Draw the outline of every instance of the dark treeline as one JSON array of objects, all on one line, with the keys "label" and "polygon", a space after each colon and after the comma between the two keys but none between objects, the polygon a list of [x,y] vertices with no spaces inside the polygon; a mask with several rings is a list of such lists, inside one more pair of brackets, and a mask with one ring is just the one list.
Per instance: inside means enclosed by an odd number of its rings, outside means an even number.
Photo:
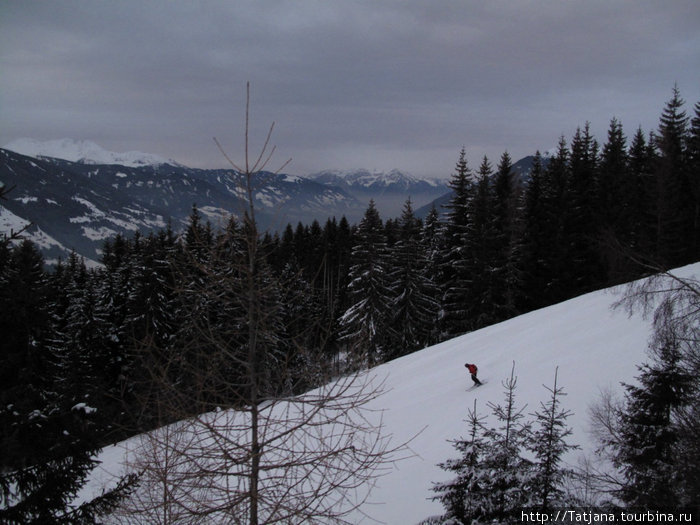
[{"label": "dark treeline", "polygon": [[[586,126],[577,130],[569,144],[562,138],[553,158],[536,154],[532,170],[525,179],[514,177],[508,152],[494,166],[487,157],[473,170],[462,150],[450,181],[453,196],[444,210],[434,210],[423,220],[416,218],[409,198],[400,217],[383,221],[373,201],[357,226],[344,219],[287,227],[282,233],[264,234],[259,247],[260,259],[256,274],[278,292],[267,297],[264,307],[293,346],[281,344],[264,362],[270,374],[262,391],[269,396],[299,392],[342,371],[372,366],[438,342],[583,293],[648,274],[645,261],[668,269],[698,260],[700,249],[700,102],[691,119],[676,88],[654,133],[637,130],[629,141],[619,121],[613,119],[602,148]],[[0,243],[0,329],[3,338],[0,371],[1,473],[21,471],[77,448],[89,450],[167,422],[169,416],[158,411],[160,393],[152,373],[165,370],[183,390],[197,391],[201,380],[187,363],[206,356],[206,349],[194,344],[202,330],[218,331],[245,347],[246,321],[237,314],[237,261],[246,250],[243,223],[232,218],[225,228],[215,229],[193,209],[186,231],[178,235],[169,228],[145,236],[117,237],[105,242],[101,267],[90,269],[75,255],[48,272],[38,249],[28,241]],[[230,390],[247,388],[235,363],[211,363],[226,370],[227,385],[208,389],[211,407],[235,405]],[[64,431],[76,438],[62,449]],[[4,494],[14,487],[3,479]]]}]

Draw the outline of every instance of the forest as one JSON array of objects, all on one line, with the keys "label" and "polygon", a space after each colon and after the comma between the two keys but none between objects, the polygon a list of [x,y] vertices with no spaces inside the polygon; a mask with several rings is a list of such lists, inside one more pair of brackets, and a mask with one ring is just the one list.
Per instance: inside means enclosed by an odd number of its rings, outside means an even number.
[{"label": "forest", "polygon": [[[689,116],[679,90],[675,88],[654,131],[635,130],[629,139],[618,119],[612,119],[603,144],[591,135],[588,124],[578,128],[569,142],[562,137],[552,157],[537,154],[527,177],[515,178],[509,154],[471,164],[462,148],[449,184],[453,192],[446,209],[434,209],[423,219],[416,217],[409,197],[400,217],[383,219],[372,201],[358,225],[343,218],[288,226],[281,232],[257,232],[251,209],[219,226],[204,221],[194,205],[185,231],[164,230],[111,238],[104,245],[100,267],[88,269],[76,254],[48,269],[37,245],[5,235],[0,243],[0,333],[3,339],[0,368],[0,519],[18,523],[28,516],[54,523],[91,468],[93,453],[106,445],[206,410],[249,406],[252,393],[258,401],[301,394],[335,377],[373,366],[459,335],[589,292],[699,260],[700,250],[700,101]],[[81,514],[86,523],[114,503],[108,493]],[[254,355],[256,375],[251,379],[250,340],[265,349]]]}]

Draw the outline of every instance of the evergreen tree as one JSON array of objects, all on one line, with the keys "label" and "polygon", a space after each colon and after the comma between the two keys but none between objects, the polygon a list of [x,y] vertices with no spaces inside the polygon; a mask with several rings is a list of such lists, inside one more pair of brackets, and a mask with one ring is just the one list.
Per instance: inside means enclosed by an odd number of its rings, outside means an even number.
[{"label": "evergreen tree", "polygon": [[655,144],[659,154],[656,160],[655,173],[657,185],[656,209],[656,257],[664,266],[673,267],[694,260],[688,252],[688,240],[693,238],[692,223],[696,204],[693,200],[692,182],[688,172],[686,145],[688,118],[683,108],[684,102],[677,87],[674,87],[673,95],[665,107],[661,117]]},{"label": "evergreen tree", "polygon": [[[2,467],[0,471],[2,475],[25,464],[32,464],[42,452],[38,442],[42,436],[33,435],[42,422],[38,415],[43,413],[46,403],[45,396],[53,387],[50,377],[51,356],[46,344],[46,338],[50,331],[48,303],[49,291],[47,279],[43,269],[43,258],[34,245],[28,241],[22,241],[17,247],[0,242],[0,331],[3,341],[0,352],[0,438]],[[3,498],[12,487],[5,485],[4,476],[2,482]]]},{"label": "evergreen tree", "polygon": [[520,243],[520,188],[513,172],[511,159],[508,153],[504,152],[499,162],[494,182],[493,199],[494,260],[491,264],[493,271],[494,323],[511,317],[516,314],[520,290],[522,285],[520,272],[517,263],[521,248]]},{"label": "evergreen tree", "polygon": [[444,207],[448,210],[446,216],[448,242],[457,245],[461,244],[461,238],[468,223],[468,214],[467,209],[470,198],[470,192],[472,183],[470,179],[471,172],[468,166],[465,147],[463,147],[460,152],[458,160],[456,164],[455,171],[448,183],[448,185],[452,191],[452,195],[449,203]]},{"label": "evergreen tree", "polygon": [[484,157],[478,172],[478,178],[471,199],[468,204],[469,226],[464,235],[465,249],[462,264],[462,271],[467,284],[465,292],[458,298],[462,305],[461,314],[465,318],[461,321],[470,331],[496,322],[498,303],[496,296],[498,285],[495,281],[495,266],[498,255],[493,206],[494,200],[492,180],[492,169],[488,158]]},{"label": "evergreen tree", "polygon": [[629,234],[629,226],[630,200],[633,194],[628,175],[628,161],[625,136],[622,125],[619,120],[613,118],[610,123],[607,136],[607,140],[603,147],[601,155],[596,200],[602,229],[612,231],[614,236],[620,239],[621,243],[626,244],[624,237]]},{"label": "evergreen tree", "polygon": [[[93,420],[94,407],[88,405],[80,381],[68,377],[56,349],[49,345],[44,333],[49,326],[46,308],[51,301],[41,255],[31,243],[24,241],[5,262],[6,266],[0,270],[0,296],[3,319],[25,320],[28,324],[17,324],[17,337],[8,339],[23,351],[20,356],[4,352],[2,370],[15,373],[16,378],[3,383],[0,399],[0,455],[2,462],[0,469],[0,521],[8,524],[41,523],[93,523],[98,516],[112,509],[126,492],[134,477],[126,478],[113,490],[77,507],[71,505],[96,463],[95,456],[99,450],[100,428]],[[22,292],[10,298],[6,293],[18,285]],[[24,329],[32,323],[33,328],[28,332]]]},{"label": "evergreen tree", "polygon": [[630,184],[631,186],[629,199],[630,207],[630,236],[629,247],[634,253],[643,254],[653,254],[655,250],[654,238],[656,229],[655,206],[654,198],[656,191],[653,169],[655,154],[652,141],[647,141],[641,128],[638,128],[632,140],[629,150],[629,162],[628,167]]},{"label": "evergreen tree", "polygon": [[399,222],[400,236],[392,250],[390,280],[393,284],[395,296],[392,303],[392,333],[396,335],[389,345],[388,358],[397,357],[411,352],[427,344],[436,320],[439,306],[435,300],[436,288],[426,273],[427,267],[427,259],[420,242],[420,221],[414,216],[410,198],[405,203],[402,216]]},{"label": "evergreen tree", "polygon": [[424,271],[426,278],[430,280],[432,284],[432,302],[434,302],[438,309],[434,318],[432,328],[429,335],[428,344],[434,344],[440,341],[440,328],[439,323],[441,303],[441,294],[439,284],[441,281],[439,254],[443,251],[444,235],[444,230],[443,225],[440,221],[438,212],[434,204],[425,219],[422,226],[420,236],[420,248],[425,256],[425,267]]},{"label": "evergreen tree", "polygon": [[640,198],[634,179],[629,168],[629,160],[626,147],[626,140],[621,123],[616,119],[612,119],[608,130],[607,141],[603,147],[600,162],[598,182],[598,193],[596,197],[596,212],[599,218],[602,249],[601,258],[605,268],[605,274],[608,282],[619,282],[630,276],[629,263],[620,258],[616,245],[629,249],[632,245],[635,219],[635,199]]},{"label": "evergreen tree", "polygon": [[522,287],[521,310],[531,310],[545,305],[542,292],[546,287],[548,280],[548,274],[543,263],[548,255],[550,226],[545,212],[543,180],[544,175],[543,171],[542,158],[539,151],[536,151],[529,179],[525,188],[522,223],[523,223],[522,248],[519,266],[522,270]]},{"label": "evergreen tree", "polygon": [[189,218],[187,227],[183,236],[185,249],[191,255],[190,264],[197,264],[205,262],[204,256],[209,253],[212,245],[213,236],[209,222],[202,224],[202,219],[195,204],[193,206]]},{"label": "evergreen tree", "polygon": [[591,291],[603,282],[598,246],[600,229],[596,210],[598,155],[598,147],[590,132],[589,126],[587,122],[583,130],[579,128],[571,142],[567,185],[568,189],[568,206],[563,239],[566,257],[565,280],[563,284],[565,296],[571,296]]},{"label": "evergreen tree", "polygon": [[110,386],[106,382],[102,372],[108,368],[109,356],[105,356],[104,321],[98,308],[98,301],[94,280],[86,268],[83,260],[72,252],[64,269],[60,283],[65,299],[65,308],[53,308],[52,336],[48,342],[55,368],[54,373],[57,388],[91,413],[90,424],[97,427],[98,434],[105,434],[113,422],[110,417],[116,413],[109,407],[110,401],[104,397]]},{"label": "evergreen tree", "polygon": [[341,338],[349,344],[352,359],[356,364],[371,367],[383,360],[387,351],[385,344],[390,335],[390,315],[394,292],[391,287],[388,272],[388,256],[383,226],[373,200],[371,200],[357,230],[352,255],[352,266],[350,270],[350,282],[348,288],[350,306],[340,319],[341,331]]},{"label": "evergreen tree", "polygon": [[506,521],[520,518],[520,511],[528,505],[529,495],[526,480],[532,476],[532,462],[522,456],[531,445],[531,424],[523,421],[525,406],[517,407],[515,399],[517,378],[514,374],[515,364],[514,362],[510,378],[503,381],[505,404],[488,403],[498,423],[498,427],[489,429],[483,434],[489,445],[484,455],[483,467],[490,475],[484,478],[481,487],[488,496],[488,505],[485,505],[485,519]]},{"label": "evergreen tree", "polygon": [[573,413],[561,408],[561,398],[566,395],[561,387],[557,385],[558,367],[555,372],[554,383],[552,387],[545,387],[550,394],[549,401],[540,404],[540,410],[534,413],[536,428],[533,433],[529,447],[535,458],[533,465],[533,471],[529,484],[530,499],[528,506],[542,512],[549,512],[556,508],[561,508],[573,503],[564,488],[565,480],[572,475],[573,471],[562,466],[563,455],[569,451],[580,447],[566,443],[566,438],[572,434],[571,428],[566,425],[566,420]]},{"label": "evergreen tree", "polygon": [[517,408],[515,401],[516,379],[513,366],[510,378],[503,382],[505,397],[505,405],[488,403],[498,424],[498,428],[486,428],[476,413],[476,404],[469,412],[469,438],[454,441],[454,446],[461,454],[460,458],[439,464],[442,469],[456,474],[452,480],[434,485],[433,491],[439,494],[432,499],[440,500],[446,511],[443,516],[430,518],[421,523],[427,524],[517,523],[521,516],[521,511],[528,507],[530,486],[528,482],[532,477],[533,464],[522,456],[531,445],[531,425],[522,421],[525,407]]},{"label": "evergreen tree", "polygon": [[325,315],[323,326],[328,328],[325,350],[329,357],[338,355],[338,340],[339,329],[338,320],[341,314],[351,307],[348,298],[348,289],[350,264],[353,242],[353,235],[347,218],[343,216],[335,226],[335,217],[324,233],[325,251],[323,273],[325,277],[324,295]]},{"label": "evergreen tree", "polygon": [[569,151],[565,140],[562,136],[559,142],[556,155],[550,159],[544,172],[542,191],[542,198],[543,230],[541,238],[545,240],[546,244],[542,251],[541,263],[543,272],[546,277],[546,283],[541,293],[543,304],[552,304],[563,300],[569,297],[570,289],[569,266],[571,255],[568,235],[570,219],[569,170]]},{"label": "evergreen tree", "polygon": [[469,293],[469,285],[474,276],[469,273],[469,268],[467,259],[470,255],[467,250],[465,237],[469,226],[469,213],[468,209],[473,190],[473,184],[470,178],[470,171],[467,165],[466,153],[463,147],[456,166],[456,171],[448,183],[452,191],[452,196],[446,207],[448,211],[444,231],[444,239],[443,250],[440,256],[440,286],[442,290],[442,310],[440,322],[443,338],[455,337],[472,329],[468,318],[467,309],[470,300]]},{"label": "evergreen tree", "polygon": [[681,366],[680,343],[677,333],[669,326],[657,333],[654,350],[655,360],[651,365],[645,365],[640,368],[639,385],[626,385],[626,406],[620,421],[620,439],[611,443],[616,451],[613,463],[622,470],[625,482],[619,493],[620,498],[631,507],[649,508],[661,504],[668,508],[677,508],[689,502],[682,499],[684,481],[679,472],[685,461],[684,456],[678,446],[682,437],[676,424],[678,412],[690,403],[696,383],[695,377]]},{"label": "evergreen tree", "polygon": [[273,382],[278,383],[278,390],[283,394],[299,394],[319,385],[326,376],[322,351],[324,350],[329,333],[328,320],[328,312],[324,307],[321,291],[317,292],[309,282],[304,278],[303,274],[294,261],[289,261],[279,278],[282,293],[279,299],[281,307],[280,311],[284,337],[281,337],[279,346],[283,353],[277,366],[278,372],[274,374]]},{"label": "evergreen tree", "polygon": [[695,113],[690,123],[690,127],[689,138],[687,144],[687,151],[688,169],[687,171],[689,186],[692,193],[688,211],[688,227],[692,230],[693,234],[689,241],[688,247],[690,260],[697,260],[700,256],[700,101],[694,105]]},{"label": "evergreen tree", "polygon": [[468,411],[468,417],[467,421],[469,430],[468,437],[453,441],[453,446],[460,455],[457,459],[450,459],[438,465],[441,469],[453,474],[453,478],[448,481],[434,484],[431,490],[437,494],[431,498],[440,502],[445,510],[445,514],[425,520],[421,524],[446,524],[450,523],[471,524],[483,517],[489,507],[489,495],[485,490],[485,484],[483,478],[489,475],[484,466],[485,456],[490,448],[483,436],[485,431],[484,418],[477,415],[476,406],[476,400],[474,400],[474,407]]}]

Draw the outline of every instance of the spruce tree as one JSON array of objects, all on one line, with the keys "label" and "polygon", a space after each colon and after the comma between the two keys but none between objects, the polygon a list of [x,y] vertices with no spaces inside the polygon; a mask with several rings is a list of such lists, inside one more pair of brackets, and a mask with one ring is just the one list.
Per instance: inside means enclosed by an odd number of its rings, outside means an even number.
[{"label": "spruce tree", "polygon": [[683,437],[677,424],[677,415],[693,400],[692,396],[697,380],[681,364],[680,341],[676,332],[669,326],[657,332],[653,350],[655,359],[652,363],[640,367],[639,385],[626,385],[626,405],[620,421],[620,440],[612,444],[616,452],[614,462],[624,475],[625,483],[619,491],[620,498],[630,507],[651,508],[660,504],[668,508],[678,508],[689,501],[683,501],[683,486],[685,482],[681,473],[685,460],[679,445]]},{"label": "spruce tree", "polygon": [[694,260],[689,252],[688,242],[693,236],[692,228],[694,211],[696,204],[693,200],[691,177],[688,170],[686,145],[688,118],[683,108],[685,101],[681,98],[679,89],[676,85],[673,90],[673,95],[664,108],[655,140],[655,145],[658,151],[655,168],[657,190],[656,205],[656,256],[658,261],[668,268],[677,266]]},{"label": "spruce tree", "polygon": [[348,291],[350,306],[340,318],[341,337],[349,346],[351,358],[358,365],[372,367],[383,360],[388,350],[385,343],[390,337],[391,304],[394,298],[394,291],[391,286],[388,271],[389,262],[383,225],[373,200],[370,200],[368,207],[358,227],[352,252]]},{"label": "spruce tree", "polygon": [[570,290],[569,265],[571,258],[571,248],[569,244],[571,198],[569,194],[569,149],[563,136],[559,142],[557,151],[555,156],[551,158],[544,172],[542,188],[542,204],[543,224],[544,228],[541,237],[546,243],[541,252],[542,256],[541,260],[542,270],[545,276],[545,282],[542,290],[543,304],[552,304],[563,300],[569,297]]},{"label": "spruce tree", "polygon": [[522,243],[519,266],[522,270],[522,294],[520,300],[521,310],[529,310],[544,306],[544,301],[542,291],[546,286],[548,275],[543,263],[548,254],[549,242],[548,232],[550,226],[545,213],[543,179],[544,175],[541,153],[537,151],[534,158],[533,164],[525,190],[524,197],[522,222],[523,226]]},{"label": "spruce tree", "polygon": [[630,169],[625,137],[621,123],[616,119],[612,119],[608,130],[607,141],[603,147],[600,161],[596,205],[596,212],[599,216],[601,243],[601,261],[604,266],[606,281],[611,282],[619,282],[631,276],[628,262],[619,256],[617,245],[629,250],[633,242],[636,199],[640,197]]},{"label": "spruce tree", "polygon": [[557,385],[558,373],[558,367],[555,372],[554,383],[552,387],[544,386],[550,394],[549,400],[545,403],[540,403],[540,409],[534,413],[536,427],[533,433],[529,447],[535,457],[532,475],[528,483],[530,496],[528,506],[542,512],[549,512],[557,508],[562,508],[574,503],[566,492],[564,486],[567,478],[573,476],[573,471],[562,465],[564,454],[580,447],[567,443],[566,438],[572,434],[571,428],[567,426],[566,420],[573,413],[561,408],[562,398],[565,394],[562,387]]},{"label": "spruce tree", "polygon": [[565,280],[563,284],[565,293],[568,297],[591,291],[601,284],[603,280],[599,254],[599,219],[596,213],[596,202],[598,178],[598,148],[597,143],[590,134],[589,123],[586,123],[585,128],[577,130],[570,147],[569,167],[567,175],[568,199],[569,204],[565,218],[563,239],[566,253],[566,264],[563,274]]},{"label": "spruce tree", "polygon": [[392,332],[395,336],[389,345],[388,358],[399,357],[427,345],[436,320],[439,306],[435,300],[436,288],[426,273],[428,265],[426,255],[421,246],[420,239],[420,221],[414,216],[410,198],[405,203],[402,216],[399,221],[400,235],[392,250],[390,277],[394,290],[395,296],[392,303]]},{"label": "spruce tree", "polygon": [[528,482],[532,477],[532,462],[524,458],[524,454],[531,446],[531,424],[522,421],[525,407],[517,407],[515,397],[517,382],[513,366],[510,378],[504,381],[505,404],[488,403],[498,427],[485,428],[482,418],[476,416],[476,401],[473,410],[469,410],[469,438],[454,441],[454,446],[461,453],[461,457],[439,464],[441,468],[456,475],[451,480],[435,484],[432,490],[439,494],[432,498],[441,501],[446,511],[444,515],[423,520],[423,524],[515,523],[520,519],[522,511],[528,506],[530,489]]},{"label": "spruce tree", "polygon": [[655,254],[655,233],[656,229],[655,202],[656,185],[653,170],[655,155],[652,139],[648,142],[640,126],[633,137],[629,150],[629,159],[628,168],[631,187],[629,199],[630,207],[630,217],[629,247],[634,253],[651,255]]},{"label": "spruce tree", "polygon": [[469,225],[464,235],[465,246],[462,265],[466,287],[465,292],[461,298],[462,304],[463,322],[469,330],[474,330],[491,324],[497,320],[497,301],[496,296],[498,285],[495,281],[494,270],[497,258],[497,239],[493,209],[494,198],[492,180],[493,172],[488,158],[484,157],[478,172],[478,178],[474,188],[472,197],[468,204]]},{"label": "spruce tree", "polygon": [[512,170],[512,162],[509,154],[504,152],[499,162],[494,180],[493,201],[494,259],[491,264],[493,273],[494,299],[494,323],[511,317],[516,314],[521,284],[521,277],[517,262],[520,250],[520,188],[517,180]]},{"label": "spruce tree", "polygon": [[497,422],[497,428],[489,428],[484,435],[489,445],[484,455],[484,468],[490,475],[484,478],[481,487],[488,496],[488,503],[485,507],[485,518],[490,520],[505,521],[519,519],[521,510],[527,506],[529,499],[528,487],[525,481],[532,476],[532,462],[524,457],[524,453],[531,445],[531,423],[523,421],[526,406],[518,407],[515,398],[518,377],[514,376],[515,364],[514,362],[510,377],[502,382],[505,398],[504,404],[488,403]]},{"label": "spruce tree", "polygon": [[444,225],[440,222],[437,210],[433,205],[422,225],[420,236],[420,248],[425,255],[425,276],[432,282],[432,300],[436,305],[438,309],[429,335],[428,344],[434,344],[440,341],[440,328],[439,324],[441,303],[441,292],[438,284],[441,280],[439,256],[443,249],[444,237]]},{"label": "spruce tree", "polygon": [[692,193],[692,201],[688,210],[689,227],[692,231],[692,235],[689,241],[689,256],[690,260],[698,260],[700,257],[700,101],[694,105],[694,115],[690,123],[689,138],[687,144],[688,176],[690,189]]},{"label": "spruce tree", "polygon": [[[4,370],[14,371],[17,381],[4,382],[0,397],[0,456],[2,460],[0,471],[0,522],[12,524],[38,523],[93,523],[98,516],[112,509],[134,481],[132,476],[123,479],[115,489],[77,507],[71,505],[97,462],[95,458],[102,438],[101,428],[94,420],[95,407],[88,405],[92,400],[84,395],[90,392],[76,376],[80,369],[70,371],[72,375],[67,375],[60,354],[73,352],[72,341],[66,341],[66,346],[56,347],[54,341],[49,342],[46,334],[53,323],[46,317],[46,307],[66,292],[60,288],[48,294],[49,283],[43,272],[43,260],[37,249],[27,241],[23,241],[0,272],[0,296],[3,320],[13,314],[16,322],[24,318],[28,324],[16,326],[18,337],[15,341],[24,346],[21,361],[7,363],[7,358],[17,357],[3,352]],[[15,286],[21,286],[22,293],[13,297],[8,305],[6,292]],[[68,309],[79,308],[82,299],[73,295],[67,303]],[[92,327],[84,327],[89,338]],[[33,324],[27,333],[24,328]],[[93,378],[88,371],[88,382]],[[67,319],[74,317],[69,311]]]},{"label": "spruce tree", "polygon": [[452,193],[451,199],[446,206],[447,210],[444,237],[443,251],[440,255],[440,286],[442,290],[442,310],[440,322],[443,338],[455,337],[473,329],[467,313],[469,301],[469,285],[474,276],[470,274],[468,260],[471,256],[466,245],[466,237],[470,219],[468,210],[473,191],[473,184],[470,178],[471,174],[467,164],[465,148],[461,149],[455,172],[449,182]]},{"label": "spruce tree", "polygon": [[431,498],[440,502],[445,510],[444,515],[423,520],[422,524],[444,524],[451,523],[470,524],[486,516],[486,509],[490,508],[489,494],[486,490],[487,480],[489,473],[484,465],[490,445],[484,438],[485,428],[484,423],[485,417],[478,417],[476,407],[476,400],[474,400],[474,406],[468,410],[468,437],[452,441],[453,446],[459,454],[458,458],[450,459],[438,464],[441,469],[452,474],[453,478],[447,481],[433,484],[432,491],[437,494]]}]

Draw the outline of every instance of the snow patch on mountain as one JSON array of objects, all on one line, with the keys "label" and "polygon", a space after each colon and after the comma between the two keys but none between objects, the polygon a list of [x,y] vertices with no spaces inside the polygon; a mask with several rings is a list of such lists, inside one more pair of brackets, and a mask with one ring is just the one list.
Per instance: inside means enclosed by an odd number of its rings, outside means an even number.
[{"label": "snow patch on mountain", "polygon": [[308,175],[308,178],[327,184],[344,184],[350,186],[366,187],[364,188],[383,186],[395,186],[407,188],[420,183],[427,183],[432,186],[444,185],[444,181],[438,179],[422,178],[418,178],[410,174],[397,169],[393,169],[387,172],[381,171],[372,171],[362,168],[347,170],[340,170],[330,169]]},{"label": "snow patch on mountain", "polygon": [[0,231],[9,236],[13,233],[19,231],[28,226],[30,222],[20,217],[4,207],[0,205]]},{"label": "snow patch on mountain", "polygon": [[[50,251],[55,254],[59,254],[64,261],[69,254],[71,250],[66,247],[52,236],[43,231],[40,227],[19,216],[2,206],[0,206],[0,232],[4,235],[10,236],[13,233],[22,232],[19,239],[12,242],[17,243],[24,239],[31,241],[42,251]],[[88,268],[100,266],[98,262],[89,258],[83,258]],[[58,262],[58,257],[46,257],[44,261],[47,265],[56,265]],[[58,204],[53,201],[52,204]],[[26,230],[22,231],[24,227]]]},{"label": "snow patch on mountain", "polygon": [[116,164],[131,167],[168,164],[177,165],[175,161],[166,159],[157,155],[135,151],[129,151],[121,153],[108,151],[94,142],[86,140],[74,140],[68,138],[44,141],[40,141],[29,138],[21,138],[6,144],[3,148],[29,157],[49,157],[87,164]]}]

